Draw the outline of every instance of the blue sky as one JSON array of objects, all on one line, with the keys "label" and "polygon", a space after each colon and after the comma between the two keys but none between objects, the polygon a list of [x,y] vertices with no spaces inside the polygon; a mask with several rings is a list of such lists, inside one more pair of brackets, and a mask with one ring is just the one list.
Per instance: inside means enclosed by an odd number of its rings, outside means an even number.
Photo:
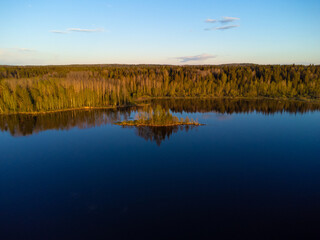
[{"label": "blue sky", "polygon": [[320,64],[320,0],[277,0],[262,1],[245,0],[241,1],[229,0],[170,0],[154,0],[150,1],[134,0],[115,0],[39,1],[0,0],[0,64],[25,65],[39,64],[43,65],[50,64],[113,63],[136,64],[214,64],[237,63],[280,64]]}]

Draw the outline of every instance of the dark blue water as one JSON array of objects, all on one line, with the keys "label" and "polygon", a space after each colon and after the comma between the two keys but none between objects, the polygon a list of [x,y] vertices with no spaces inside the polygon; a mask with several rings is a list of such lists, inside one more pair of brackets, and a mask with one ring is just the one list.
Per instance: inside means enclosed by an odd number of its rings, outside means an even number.
[{"label": "dark blue water", "polygon": [[[14,133],[4,126],[0,135],[0,240],[71,239],[255,239],[320,239],[320,112],[314,111],[291,113],[285,111],[268,114],[263,112],[235,113],[227,114],[208,109],[202,112],[176,113],[175,115],[192,117],[207,125],[188,129],[141,130],[134,128],[124,128],[103,120],[108,113],[98,114],[99,121],[70,124],[70,119],[76,123],[77,114],[65,122],[48,127],[39,127],[39,119],[34,120],[31,130],[26,134],[21,133],[28,121],[19,119]],[[118,117],[129,115],[118,112]]]}]

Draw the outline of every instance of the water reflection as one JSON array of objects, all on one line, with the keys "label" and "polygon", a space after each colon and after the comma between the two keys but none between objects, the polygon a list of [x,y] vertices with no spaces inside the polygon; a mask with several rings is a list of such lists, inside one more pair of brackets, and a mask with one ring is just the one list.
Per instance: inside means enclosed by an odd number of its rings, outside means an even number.
[{"label": "water reflection", "polygon": [[[0,127],[1,131],[9,132],[13,136],[25,136],[48,130],[68,130],[76,127],[80,129],[89,128],[113,123],[121,120],[130,118],[137,110],[137,108],[124,108],[120,109],[109,109],[68,111],[37,115],[0,115]],[[288,101],[264,100],[245,100],[223,99],[197,100],[195,99],[178,99],[174,100],[155,100],[151,101],[151,106],[160,105],[165,109],[169,110],[173,113],[178,113],[185,112],[190,113],[199,112],[203,113],[214,112],[219,114],[219,116],[228,116],[234,113],[244,113],[257,112],[265,114],[272,114],[280,112],[299,113],[303,113],[320,110],[320,105],[308,102]],[[163,140],[167,139],[174,133],[181,131],[188,131],[193,126],[177,126],[175,127],[140,127],[136,128],[136,134],[147,140],[155,141],[159,146]]]},{"label": "water reflection", "polygon": [[114,109],[82,110],[71,111],[67,111],[52,113],[36,115],[17,114],[11,115],[0,115],[0,127],[1,131],[5,131],[16,137],[21,136],[25,136],[34,134],[42,131],[51,130],[68,130],[76,127],[82,129],[91,128],[107,124],[113,123],[119,121],[123,119],[128,119],[132,111],[136,109],[132,108],[124,108],[119,110]]},{"label": "water reflection", "polygon": [[241,99],[170,99],[166,100],[164,99],[162,100],[153,100],[151,104],[159,104],[166,109],[169,109],[173,112],[185,112],[190,113],[199,112],[203,113],[208,112],[214,112],[222,114],[245,113],[257,112],[262,113],[267,115],[281,112],[286,112],[295,114],[298,113],[304,113],[316,111],[320,111],[320,104],[318,103],[307,102],[297,101],[292,101],[260,99],[253,100]]},{"label": "water reflection", "polygon": [[[143,138],[147,141],[156,142],[157,145],[160,146],[162,142],[170,138],[170,137],[173,133],[177,133],[179,131],[185,131],[187,132],[192,129],[197,127],[198,126],[188,125],[183,125],[179,126],[161,127],[151,127],[147,126],[137,127],[129,127],[130,128],[135,128],[135,132],[137,136],[139,136]],[[124,128],[128,128],[128,127],[124,127]]]}]

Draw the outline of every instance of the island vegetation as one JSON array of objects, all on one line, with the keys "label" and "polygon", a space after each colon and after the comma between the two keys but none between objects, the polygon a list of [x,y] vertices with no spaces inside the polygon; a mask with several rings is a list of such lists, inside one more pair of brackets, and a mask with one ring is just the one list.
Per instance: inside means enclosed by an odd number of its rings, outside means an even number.
[{"label": "island vegetation", "polygon": [[177,126],[184,125],[189,125],[198,126],[203,125],[194,120],[189,118],[188,115],[184,120],[181,116],[180,120],[178,117],[172,115],[168,109],[167,110],[163,108],[159,105],[157,105],[154,109],[151,107],[146,107],[142,110],[139,110],[137,116],[136,114],[135,120],[128,121],[124,121],[115,123],[116,125],[127,126],[135,126],[139,127],[140,126],[163,127]]},{"label": "island vegetation", "polygon": [[255,99],[260,98],[283,99],[291,99],[320,102],[320,66],[286,65],[251,65],[194,66],[137,65],[80,65],[58,66],[0,66],[0,113],[38,113],[68,109],[91,108],[100,108],[126,106],[135,104],[143,99],[158,98],[246,98]]}]

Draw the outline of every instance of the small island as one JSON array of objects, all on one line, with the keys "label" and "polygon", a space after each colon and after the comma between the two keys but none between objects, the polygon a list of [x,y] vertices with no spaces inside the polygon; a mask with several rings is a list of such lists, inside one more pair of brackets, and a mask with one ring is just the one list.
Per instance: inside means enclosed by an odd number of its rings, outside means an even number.
[{"label": "small island", "polygon": [[128,121],[124,121],[115,123],[116,125],[127,126],[140,126],[161,127],[167,127],[176,126],[189,125],[198,126],[205,125],[199,123],[191,118],[187,117],[185,119],[174,116],[167,110],[163,108],[159,105],[157,105],[155,109],[154,109],[150,107],[138,112],[139,113],[135,116],[135,120]]}]

